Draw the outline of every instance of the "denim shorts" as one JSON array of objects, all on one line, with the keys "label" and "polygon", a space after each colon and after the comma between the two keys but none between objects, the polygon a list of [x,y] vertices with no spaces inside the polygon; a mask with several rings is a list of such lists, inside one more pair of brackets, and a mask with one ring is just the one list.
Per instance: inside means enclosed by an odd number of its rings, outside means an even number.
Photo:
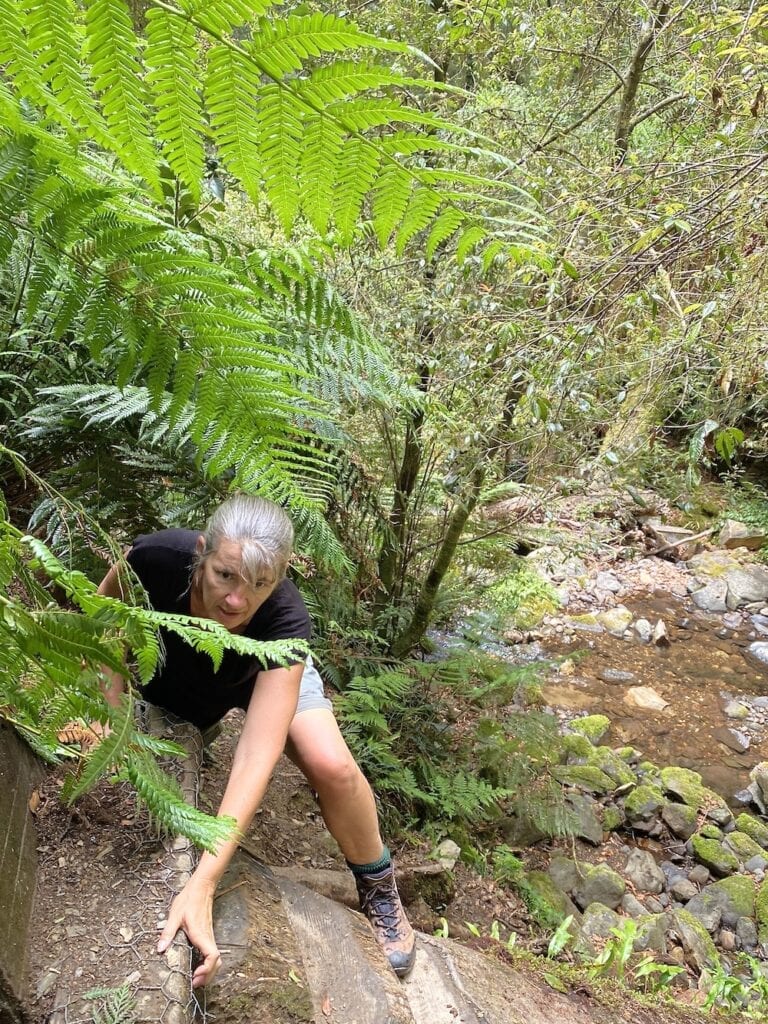
[{"label": "denim shorts", "polygon": [[314,666],[311,656],[307,656],[304,672],[302,677],[296,715],[308,710],[323,709],[332,711],[332,702],[325,697],[322,679]]}]

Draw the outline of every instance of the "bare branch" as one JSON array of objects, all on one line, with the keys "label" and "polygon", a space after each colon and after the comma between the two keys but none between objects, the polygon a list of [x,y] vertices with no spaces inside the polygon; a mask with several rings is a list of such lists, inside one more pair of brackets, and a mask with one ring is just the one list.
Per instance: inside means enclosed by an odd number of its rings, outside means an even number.
[{"label": "bare branch", "polygon": [[630,122],[628,132],[631,133],[637,125],[668,107],[683,100],[688,98],[688,93],[678,93],[667,97],[659,101],[639,114]]}]

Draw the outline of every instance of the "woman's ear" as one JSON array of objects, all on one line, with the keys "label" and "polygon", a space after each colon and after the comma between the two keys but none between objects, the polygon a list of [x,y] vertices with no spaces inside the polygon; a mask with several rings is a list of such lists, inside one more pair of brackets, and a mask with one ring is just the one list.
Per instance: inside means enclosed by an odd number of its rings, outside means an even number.
[{"label": "woman's ear", "polygon": [[195,546],[196,553],[201,556],[205,551],[206,544],[204,535],[200,534],[197,539]]}]

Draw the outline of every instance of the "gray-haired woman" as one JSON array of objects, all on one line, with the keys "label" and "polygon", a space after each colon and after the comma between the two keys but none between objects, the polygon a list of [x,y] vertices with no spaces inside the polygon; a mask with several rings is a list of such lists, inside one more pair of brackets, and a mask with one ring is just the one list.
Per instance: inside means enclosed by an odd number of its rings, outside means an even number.
[{"label": "gray-haired woman", "polygon": [[[397,893],[389,852],[382,842],[373,794],[341,735],[314,665],[300,654],[292,665],[265,664],[228,650],[219,668],[172,633],[165,633],[166,659],[143,692],[146,699],[207,730],[232,708],[241,707],[247,712],[218,814],[235,817],[240,832],[245,832],[262,800],[276,762],[284,748],[317,793],[326,824],[339,845],[356,880],[361,905],[394,971],[402,977],[410,971],[415,957],[414,937]],[[126,556],[156,610],[188,614],[216,621],[231,631],[257,640],[310,639],[309,615],[296,587],[285,575],[293,543],[293,528],[286,514],[276,504],[254,496],[238,495],[223,503],[214,513],[204,533],[174,529],[138,537]],[[211,923],[214,891],[238,844],[233,840],[221,846],[215,856],[204,852],[190,881],[174,900],[157,947],[163,953],[181,927],[203,958],[192,979],[195,987],[209,983],[221,962]],[[101,594],[123,598],[119,567],[112,567],[98,589]],[[115,675],[105,695],[110,704],[119,702],[123,679]]]}]

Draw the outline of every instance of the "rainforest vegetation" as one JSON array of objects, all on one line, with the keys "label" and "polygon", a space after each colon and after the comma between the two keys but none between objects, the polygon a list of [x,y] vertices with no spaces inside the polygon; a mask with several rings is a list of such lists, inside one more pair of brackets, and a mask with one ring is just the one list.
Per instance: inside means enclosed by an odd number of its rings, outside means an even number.
[{"label": "rainforest vegetation", "polygon": [[[489,719],[468,745],[484,768],[440,766],[436,674],[415,662],[430,625],[445,619],[478,581],[510,568],[515,546],[483,517],[498,498],[582,489],[597,481],[660,492],[695,523],[706,513],[713,482],[765,509],[768,408],[766,141],[768,6],[747,0],[628,2],[361,0],[338,10],[312,0],[0,0],[0,711],[45,758],[62,756],[56,734],[71,719],[104,719],[97,672],[104,664],[148,680],[160,655],[155,632],[161,622],[219,659],[231,635],[99,595],[94,590],[106,566],[140,532],[168,526],[197,526],[227,491],[244,488],[286,504],[298,529],[294,575],[314,615],[316,652],[339,691],[352,743],[408,820],[450,819],[470,823],[541,772],[537,756],[521,760]],[[111,714],[111,736],[78,764],[64,794],[72,799],[108,772],[130,779],[161,820],[211,846],[221,828],[183,804],[155,763],[163,745],[136,731],[128,704]],[[474,696],[526,683],[478,661],[446,665],[441,676]],[[546,726],[531,716],[526,735],[540,738]]]}]

